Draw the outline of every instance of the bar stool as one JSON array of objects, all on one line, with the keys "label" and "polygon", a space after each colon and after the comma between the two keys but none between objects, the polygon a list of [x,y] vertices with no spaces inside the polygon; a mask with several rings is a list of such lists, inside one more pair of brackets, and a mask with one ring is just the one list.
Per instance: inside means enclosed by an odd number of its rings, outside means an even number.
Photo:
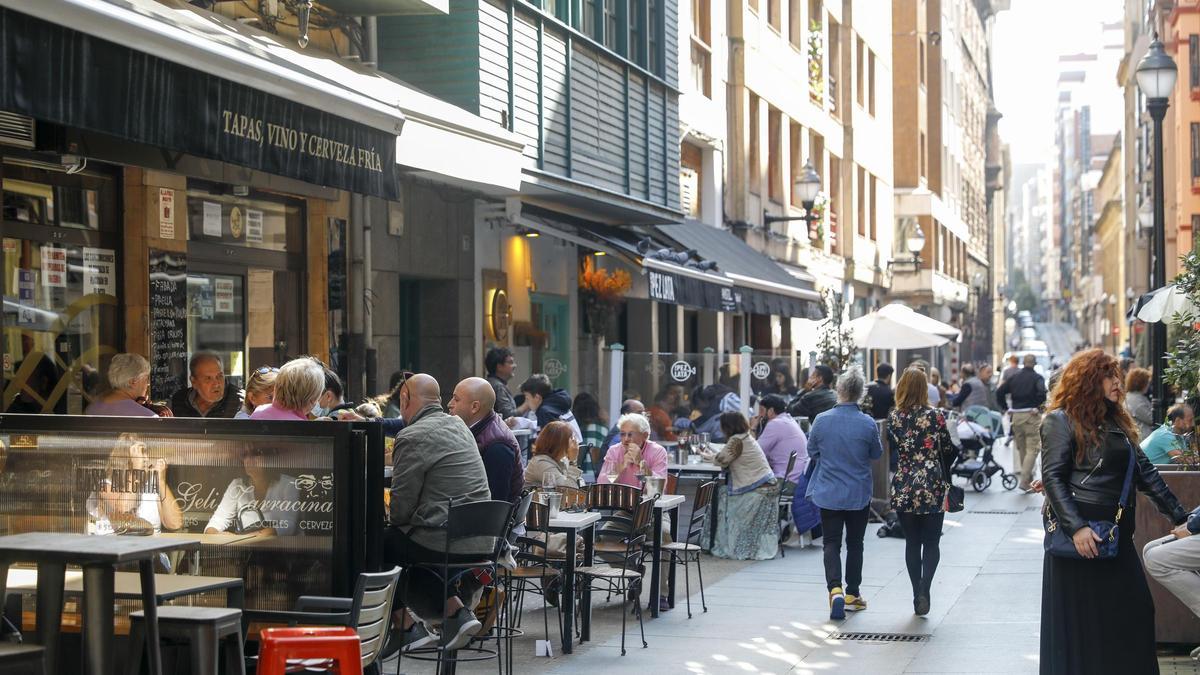
[{"label": "bar stool", "polygon": [[[218,655],[223,651],[227,673],[245,675],[244,647],[242,635],[241,613],[239,609],[216,607],[172,606],[168,605],[157,608],[160,637],[166,639],[188,643],[191,671],[197,675],[218,675]],[[134,651],[130,656],[129,675],[139,675],[145,651],[145,618],[143,610],[131,612],[130,645]]]},{"label": "bar stool", "polygon": [[355,629],[348,627],[289,627],[263,629],[260,634],[260,649],[257,673],[261,675],[285,675],[289,660],[316,660],[331,661],[330,669],[335,669],[341,675],[363,675],[360,639]]},{"label": "bar stool", "polygon": [[10,675],[45,675],[44,651],[42,647],[35,645],[0,642],[0,672]]}]

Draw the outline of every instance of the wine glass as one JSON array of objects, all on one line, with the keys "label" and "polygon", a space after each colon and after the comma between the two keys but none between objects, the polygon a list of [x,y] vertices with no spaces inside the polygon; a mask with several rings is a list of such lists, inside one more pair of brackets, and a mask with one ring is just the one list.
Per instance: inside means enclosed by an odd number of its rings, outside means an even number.
[{"label": "wine glass", "polygon": [[606,476],[610,484],[615,484],[620,474],[613,468],[611,467],[607,469]]}]

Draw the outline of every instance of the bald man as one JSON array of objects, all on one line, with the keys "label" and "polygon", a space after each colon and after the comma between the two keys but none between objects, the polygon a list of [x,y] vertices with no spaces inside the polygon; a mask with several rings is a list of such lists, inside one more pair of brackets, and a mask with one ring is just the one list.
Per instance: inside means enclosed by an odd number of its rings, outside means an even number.
[{"label": "bald man", "polygon": [[[448,517],[447,503],[453,498],[457,504],[490,500],[490,493],[485,468],[471,432],[461,419],[443,412],[440,402],[440,387],[435,379],[425,374],[416,374],[404,383],[399,394],[401,412],[408,425],[396,435],[393,453],[393,470],[388,527],[385,533],[385,558],[391,563],[406,567],[407,583],[400,584],[399,599],[408,612],[398,612],[386,649],[388,653],[424,646],[434,639],[421,622],[415,622],[409,612],[430,621],[444,616],[441,643],[448,651],[464,647],[481,626],[463,603],[479,586],[472,575],[466,575],[455,596],[442,598],[442,582],[428,572],[412,567],[413,563],[441,563],[446,545],[443,526]],[[470,562],[483,552],[462,551],[450,554],[450,561]]]},{"label": "bald man", "polygon": [[495,392],[490,382],[482,378],[472,377],[463,380],[456,386],[449,404],[449,412],[463,420],[473,435],[485,468],[492,499],[513,502],[519,497],[523,487],[524,473],[519,445],[514,434],[494,410]]}]

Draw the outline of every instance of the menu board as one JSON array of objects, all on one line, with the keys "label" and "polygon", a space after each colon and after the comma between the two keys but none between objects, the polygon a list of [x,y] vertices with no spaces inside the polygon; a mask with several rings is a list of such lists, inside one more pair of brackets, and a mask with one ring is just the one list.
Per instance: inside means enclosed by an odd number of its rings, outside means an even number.
[{"label": "menu board", "polygon": [[184,254],[152,250],[149,257],[149,311],[151,342],[151,399],[157,401],[168,400],[171,395],[186,382],[185,376],[188,356],[187,347],[187,297],[186,258]]}]

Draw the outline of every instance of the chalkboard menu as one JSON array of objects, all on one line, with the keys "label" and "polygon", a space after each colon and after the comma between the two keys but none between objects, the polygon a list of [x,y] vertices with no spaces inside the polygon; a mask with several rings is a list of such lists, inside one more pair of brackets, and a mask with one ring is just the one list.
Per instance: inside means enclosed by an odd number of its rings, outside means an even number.
[{"label": "chalkboard menu", "polygon": [[187,297],[186,258],[185,254],[151,250],[149,258],[149,311],[151,346],[151,398],[156,401],[167,400],[184,383],[188,357],[187,346]]}]

